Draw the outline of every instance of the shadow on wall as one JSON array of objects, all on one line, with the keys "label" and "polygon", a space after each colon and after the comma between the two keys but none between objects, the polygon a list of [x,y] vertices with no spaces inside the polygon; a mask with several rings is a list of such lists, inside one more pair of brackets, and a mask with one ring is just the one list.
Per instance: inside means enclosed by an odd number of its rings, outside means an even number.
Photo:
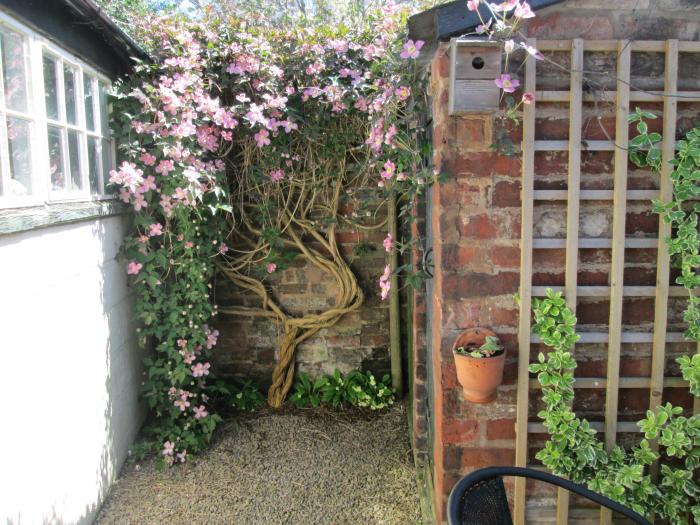
[{"label": "shadow on wall", "polygon": [[54,227],[6,236],[0,240],[0,287],[3,291],[0,301],[0,346],[8,373],[0,386],[0,394],[6,403],[5,420],[9,426],[0,435],[0,520],[8,524],[91,524],[123,463],[146,413],[138,403],[142,353],[137,350],[132,293],[128,286],[123,264],[115,259],[128,224],[124,216],[105,219]]}]

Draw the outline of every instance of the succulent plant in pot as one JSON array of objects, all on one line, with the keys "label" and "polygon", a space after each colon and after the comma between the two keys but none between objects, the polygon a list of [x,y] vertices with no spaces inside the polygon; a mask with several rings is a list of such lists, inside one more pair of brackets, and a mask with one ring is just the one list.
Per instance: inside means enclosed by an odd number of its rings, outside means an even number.
[{"label": "succulent plant in pot", "polygon": [[453,346],[453,353],[458,380],[462,388],[465,399],[477,403],[487,403],[493,401],[496,397],[496,389],[502,382],[505,357],[505,351],[494,331],[484,328],[473,328],[463,331],[458,337]]}]

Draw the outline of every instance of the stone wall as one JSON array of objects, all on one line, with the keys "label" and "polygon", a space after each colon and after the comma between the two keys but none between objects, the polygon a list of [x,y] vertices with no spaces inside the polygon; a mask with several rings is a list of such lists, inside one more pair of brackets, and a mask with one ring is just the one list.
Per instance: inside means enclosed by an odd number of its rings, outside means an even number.
[{"label": "stone wall", "polygon": [[[439,45],[430,66],[432,74],[434,165],[450,175],[449,181],[433,187],[432,228],[435,269],[432,297],[427,298],[432,309],[432,359],[434,408],[428,419],[425,408],[425,393],[415,389],[416,429],[426,428],[431,437],[417,436],[413,442],[424,447],[432,441],[433,478],[437,524],[444,522],[447,497],[456,480],[478,467],[514,464],[518,309],[512,296],[518,291],[520,259],[521,169],[519,153],[513,159],[496,153],[491,147],[498,136],[510,138],[519,152],[520,130],[501,126],[494,114],[448,117],[449,48],[445,42]],[[671,0],[572,0],[540,11],[527,27],[528,35],[542,39],[608,39],[629,38],[655,40],[670,38],[697,40],[700,34],[700,5],[697,1]],[[485,406],[465,402],[457,382],[451,352],[452,344],[460,330],[478,326],[490,327],[499,335],[507,350],[505,376],[496,401]],[[567,152],[537,152],[535,157],[536,189],[566,189]],[[613,152],[583,152],[582,157],[582,189],[612,189]],[[536,127],[537,139],[563,140],[568,138],[568,106],[552,103],[538,108]],[[579,250],[579,285],[609,285],[610,250]],[[564,250],[534,250],[533,285],[563,285]],[[656,250],[627,250],[625,284],[654,286],[656,275]],[[535,237],[565,237],[566,203],[542,202],[535,207]],[[593,201],[581,205],[581,237],[610,237],[611,202]],[[585,105],[583,139],[602,140],[614,136],[614,105]],[[627,236],[655,237],[659,218],[650,212],[650,202],[628,202]],[[624,344],[622,351],[621,376],[649,376],[651,344]],[[663,56],[638,56],[633,63],[633,82],[645,89],[658,89],[663,77]],[[630,298],[623,305],[624,324],[637,330],[650,330],[653,319],[653,298]],[[609,315],[608,301],[581,297],[577,306],[580,325],[604,331]],[[605,377],[606,345],[585,345],[577,352],[580,376]],[[620,390],[620,420],[637,421],[648,407],[649,391]],[[605,390],[578,390],[574,408],[583,416],[602,422]],[[697,58],[681,55],[681,89],[698,89]],[[544,65],[538,89],[567,89],[568,76]],[[630,166],[629,189],[658,189],[658,177]],[[699,105],[680,104],[678,134],[700,122]],[[614,57],[587,55],[585,69],[614,72]],[[693,350],[686,344],[674,344],[667,351],[667,375],[679,375],[674,356]],[[679,300],[669,300],[669,330],[682,330]],[[663,396],[688,408],[691,404],[686,390],[666,389]],[[527,523],[543,523],[552,517],[551,510],[531,509]],[[534,435],[530,437],[530,464],[546,437]],[[417,364],[426,356],[418,328],[414,352]],[[533,390],[530,401],[531,422],[537,421],[538,397]],[[554,502],[555,494],[543,492],[537,504],[546,507]],[[414,318],[418,324],[424,317],[419,296]],[[661,105],[645,104],[644,108],[661,114]],[[635,439],[632,435],[619,436],[625,444]],[[568,58],[564,52],[557,60],[565,66]],[[416,369],[416,382],[426,381]],[[597,77],[603,86],[608,79]]]}]

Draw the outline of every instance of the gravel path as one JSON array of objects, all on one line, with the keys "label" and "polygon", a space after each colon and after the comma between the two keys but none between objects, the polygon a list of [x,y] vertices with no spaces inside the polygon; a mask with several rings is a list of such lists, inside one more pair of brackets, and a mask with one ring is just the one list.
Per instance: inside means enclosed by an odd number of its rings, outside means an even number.
[{"label": "gravel path", "polygon": [[388,410],[374,414],[312,410],[305,411],[288,409],[281,412],[263,410],[251,415],[240,416],[224,425],[216,434],[212,447],[194,463],[173,469],[157,470],[151,460],[138,466],[131,461],[124,469],[97,519],[97,524],[142,525],[152,524],[301,525],[331,524],[366,525],[414,525],[420,523],[420,511],[403,405],[398,404]]}]

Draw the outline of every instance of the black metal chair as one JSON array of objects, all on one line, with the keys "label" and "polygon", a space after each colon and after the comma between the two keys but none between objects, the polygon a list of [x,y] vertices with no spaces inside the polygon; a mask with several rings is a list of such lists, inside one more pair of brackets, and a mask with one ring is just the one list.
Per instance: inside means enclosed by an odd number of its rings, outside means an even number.
[{"label": "black metal chair", "polygon": [[592,491],[581,485],[551,474],[537,470],[515,467],[490,467],[475,471],[461,479],[452,489],[448,502],[448,520],[450,525],[513,525],[502,477],[506,476],[525,477],[558,486],[593,501],[642,525],[652,525],[649,521],[635,512],[608,498]]}]

